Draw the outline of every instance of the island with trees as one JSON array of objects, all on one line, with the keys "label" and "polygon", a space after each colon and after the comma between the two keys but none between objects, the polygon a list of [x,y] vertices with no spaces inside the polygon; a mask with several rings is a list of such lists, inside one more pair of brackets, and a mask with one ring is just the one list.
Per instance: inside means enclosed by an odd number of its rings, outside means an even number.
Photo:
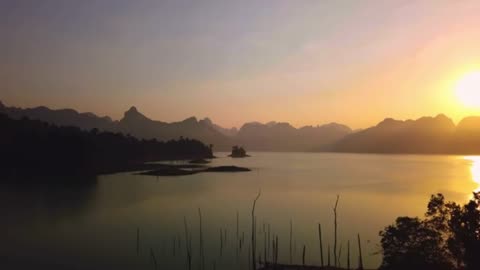
[{"label": "island with trees", "polygon": [[231,154],[228,156],[234,158],[240,158],[249,157],[251,156],[247,155],[246,151],[243,147],[235,146],[234,146],[233,145]]}]

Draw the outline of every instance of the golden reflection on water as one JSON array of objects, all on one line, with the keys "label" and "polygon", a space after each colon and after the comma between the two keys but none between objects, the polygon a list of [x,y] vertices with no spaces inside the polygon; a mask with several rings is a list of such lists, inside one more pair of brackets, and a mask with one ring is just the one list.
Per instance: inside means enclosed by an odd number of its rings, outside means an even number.
[{"label": "golden reflection on water", "polygon": [[471,161],[471,165],[470,170],[473,183],[474,181],[478,186],[479,187],[475,190],[476,192],[480,191],[480,156],[465,156],[464,159],[470,161]]}]

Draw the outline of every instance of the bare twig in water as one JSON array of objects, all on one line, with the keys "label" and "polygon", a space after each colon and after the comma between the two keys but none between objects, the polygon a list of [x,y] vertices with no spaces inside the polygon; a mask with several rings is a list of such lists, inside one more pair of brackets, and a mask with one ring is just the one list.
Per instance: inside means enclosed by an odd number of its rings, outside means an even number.
[{"label": "bare twig in water", "polygon": [[191,270],[192,255],[191,252],[191,238],[189,234],[188,229],[186,217],[184,217],[185,236],[185,244],[187,256],[187,265],[189,270]]},{"label": "bare twig in water", "polygon": [[256,236],[255,217],[255,209],[257,200],[260,198],[261,194],[261,189],[258,194],[253,203],[251,215],[252,221],[252,233],[251,237],[252,255],[252,270],[255,270],[256,268],[255,258],[256,250]]},{"label": "bare twig in water", "polygon": [[264,241],[264,261],[267,261],[267,248],[268,244],[267,239],[267,234],[266,227],[265,223],[263,223],[263,227]]},{"label": "bare twig in water", "polygon": [[333,250],[334,262],[336,268],[337,266],[337,245],[337,208],[340,196],[338,194],[337,197],[335,205],[333,209],[334,215],[334,246]]},{"label": "bare twig in water", "polygon": [[154,253],[152,248],[150,248],[150,251],[151,255],[154,265],[154,269],[157,270],[157,261]]},{"label": "bare twig in water", "polygon": [[324,262],[323,251],[322,234],[321,224],[318,224],[319,238],[320,254],[321,263],[321,267],[324,267]]},{"label": "bare twig in water", "polygon": [[303,248],[302,257],[302,265],[305,266],[305,257],[306,247],[304,244]]},{"label": "bare twig in water", "polygon": [[292,245],[293,229],[293,223],[291,219],[290,220],[290,234],[289,251],[289,260],[291,265],[293,263],[292,258]]},{"label": "bare twig in water", "polygon": [[327,258],[327,267],[330,267],[331,266],[330,259],[330,245],[328,245]]},{"label": "bare twig in water", "polygon": [[276,242],[275,247],[275,265],[279,264],[278,263],[278,254],[279,250],[278,245],[279,247],[278,240],[278,236],[277,234],[275,241]]},{"label": "bare twig in water", "polygon": [[267,257],[270,257],[270,238],[271,228],[269,223],[268,225],[268,231],[267,246]]},{"label": "bare twig in water", "polygon": [[358,240],[359,256],[359,264],[358,268],[359,270],[363,270],[363,263],[362,252],[361,243],[360,236],[358,233]]},{"label": "bare twig in water", "polygon": [[348,240],[347,245],[347,269],[350,270],[350,240]]},{"label": "bare twig in water", "polygon": [[342,245],[340,242],[340,244],[337,260],[337,267],[341,268],[339,267],[341,267],[341,262],[340,264],[341,260],[342,250]]},{"label": "bare twig in water", "polygon": [[227,244],[227,228],[225,228],[224,233],[224,243],[226,247]]}]

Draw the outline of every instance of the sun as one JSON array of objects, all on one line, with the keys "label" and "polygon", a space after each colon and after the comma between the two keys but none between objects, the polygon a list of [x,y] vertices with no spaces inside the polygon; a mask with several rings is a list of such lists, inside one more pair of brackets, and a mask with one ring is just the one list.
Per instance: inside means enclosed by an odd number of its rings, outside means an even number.
[{"label": "sun", "polygon": [[465,106],[474,107],[480,108],[480,71],[475,71],[469,73],[465,75],[457,82],[455,90],[458,98]]}]

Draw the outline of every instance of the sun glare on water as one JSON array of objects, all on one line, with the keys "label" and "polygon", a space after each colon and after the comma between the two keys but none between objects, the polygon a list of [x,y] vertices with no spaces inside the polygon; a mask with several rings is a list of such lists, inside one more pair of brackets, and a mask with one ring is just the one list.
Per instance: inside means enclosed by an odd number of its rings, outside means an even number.
[{"label": "sun glare on water", "polygon": [[458,98],[464,105],[471,107],[475,107],[480,108],[480,71],[474,71],[476,72],[471,72],[465,75],[457,82],[455,90]]},{"label": "sun glare on water", "polygon": [[474,191],[480,191],[480,156],[465,156],[464,159],[472,162],[470,169],[471,174],[473,182],[475,182],[478,186],[478,188]]}]

